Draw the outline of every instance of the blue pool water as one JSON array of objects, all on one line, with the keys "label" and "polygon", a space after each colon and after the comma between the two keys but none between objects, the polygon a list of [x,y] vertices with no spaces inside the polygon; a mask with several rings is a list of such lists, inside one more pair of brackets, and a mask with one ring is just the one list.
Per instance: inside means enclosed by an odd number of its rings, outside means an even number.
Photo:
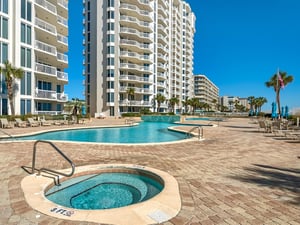
[{"label": "blue pool water", "polygon": [[183,133],[171,131],[166,128],[170,127],[175,125],[174,124],[161,122],[142,122],[137,126],[126,127],[106,128],[84,129],[59,131],[49,132],[36,135],[28,136],[17,138],[17,140],[60,140],[67,141],[90,142],[113,143],[143,143],[166,142],[180,140],[185,139],[186,135]]},{"label": "blue pool water", "polygon": [[163,185],[157,181],[146,176],[126,173],[102,173],[100,174],[94,174],[77,177],[64,182],[59,186],[55,186],[48,190],[45,195],[48,199],[62,206],[79,209],[84,209],[88,210],[93,209],[106,209],[122,207],[147,200],[156,195],[163,189]]}]

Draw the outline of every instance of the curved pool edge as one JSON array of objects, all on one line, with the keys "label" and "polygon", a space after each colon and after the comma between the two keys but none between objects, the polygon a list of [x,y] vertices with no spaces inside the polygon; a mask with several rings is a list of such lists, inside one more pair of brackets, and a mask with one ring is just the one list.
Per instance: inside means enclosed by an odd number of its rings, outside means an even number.
[{"label": "curved pool edge", "polygon": [[[85,173],[94,173],[98,171],[110,169],[131,169],[154,173],[163,179],[164,183],[164,189],[157,195],[146,201],[124,207],[112,209],[98,210],[82,210],[65,207],[60,206],[52,202],[45,197],[44,193],[48,186],[52,184],[53,180],[43,176],[31,175],[24,177],[21,183],[21,187],[23,191],[27,203],[34,209],[44,214],[61,219],[77,221],[85,221],[99,223],[127,225],[142,225],[155,224],[167,221],[176,216],[179,212],[181,208],[181,202],[178,183],[174,177],[163,171],[149,167],[130,164],[99,164],[95,165],[92,165],[77,167],[74,175],[79,175]],[[61,172],[66,172],[70,170],[61,170]]]},{"label": "curved pool edge", "polygon": [[[12,135],[12,138],[8,139],[4,137],[0,136],[0,143],[13,142],[34,142],[38,140],[14,140],[14,138],[17,138],[29,136],[41,134],[49,132],[51,132],[69,130],[89,129],[102,128],[108,128],[123,127],[138,126],[138,122],[133,124],[129,125],[128,124],[122,125],[114,125],[96,126],[92,126],[88,127],[84,126],[78,127],[69,127],[53,129],[48,129],[22,134]],[[124,143],[102,142],[90,142],[78,141],[56,140],[45,140],[48,141],[59,143],[65,143],[84,144],[88,144],[115,145],[128,145],[126,146],[135,145],[153,145],[172,144],[186,142],[195,141],[195,138],[191,137],[191,138],[184,139],[171,141],[161,142],[130,143]],[[182,133],[186,133],[186,131],[175,128],[174,129],[171,125],[168,129],[173,131]]]}]

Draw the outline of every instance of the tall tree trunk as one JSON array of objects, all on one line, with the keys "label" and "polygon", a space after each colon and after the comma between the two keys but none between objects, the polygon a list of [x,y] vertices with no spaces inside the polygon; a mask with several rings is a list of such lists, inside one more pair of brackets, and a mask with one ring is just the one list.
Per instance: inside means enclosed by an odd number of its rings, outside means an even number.
[{"label": "tall tree trunk", "polygon": [[7,85],[7,87],[9,102],[11,111],[11,115],[14,116],[15,114],[14,105],[13,98],[13,94],[12,85],[8,84],[10,85]]},{"label": "tall tree trunk", "polygon": [[280,99],[280,87],[278,87],[276,94],[276,99],[278,107],[278,113],[281,118],[281,114]]}]

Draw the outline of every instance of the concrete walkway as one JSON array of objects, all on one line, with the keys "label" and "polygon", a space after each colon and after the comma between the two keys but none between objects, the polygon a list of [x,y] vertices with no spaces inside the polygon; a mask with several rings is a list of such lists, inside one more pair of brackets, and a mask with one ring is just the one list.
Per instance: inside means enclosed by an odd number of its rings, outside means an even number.
[{"label": "concrete walkway", "polygon": [[[163,225],[194,225],[225,224],[300,224],[300,158],[300,142],[277,138],[271,134],[259,132],[257,124],[250,123],[250,119],[229,119],[228,121],[220,122],[219,127],[204,127],[204,141],[197,141],[181,143],[154,145],[121,145],[66,143],[59,142],[55,143],[67,155],[75,162],[76,166],[103,163],[122,163],[144,165],[168,172],[178,180],[181,196],[182,208],[178,215]],[[0,224],[17,225],[46,225],[50,224],[61,225],[89,225],[93,223],[62,220],[47,216],[31,209],[26,202],[20,184],[21,180],[28,175],[20,166],[31,166],[33,142],[4,143],[0,141]],[[67,164],[60,160],[59,156],[46,148],[38,152],[37,167],[51,167],[57,169],[67,168]],[[4,131],[12,135],[28,132],[35,132],[42,129],[55,129],[59,127],[49,127],[4,129]],[[106,119],[86,123],[82,126],[95,126],[117,124],[125,124],[123,119]]]}]

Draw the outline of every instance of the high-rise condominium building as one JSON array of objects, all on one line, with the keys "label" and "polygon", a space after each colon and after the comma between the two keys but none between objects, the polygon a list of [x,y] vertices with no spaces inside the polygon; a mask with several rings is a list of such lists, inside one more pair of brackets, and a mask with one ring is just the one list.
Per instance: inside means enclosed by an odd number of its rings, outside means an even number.
[{"label": "high-rise condominium building", "polygon": [[[66,53],[68,50],[68,0],[0,0],[0,65],[4,68],[4,62],[9,61],[13,67],[24,69],[24,74],[22,79],[16,81],[14,88],[14,105],[16,115],[33,114],[58,114],[62,112],[64,103],[68,100],[67,96],[64,92],[64,87],[68,82],[68,74],[64,71],[68,66],[68,57]],[[11,114],[4,74],[1,74],[0,99],[0,114],[3,115]]]},{"label": "high-rise condominium building", "polygon": [[194,86],[195,98],[198,98],[200,102],[209,104],[210,105],[212,109],[216,110],[217,109],[217,105],[219,102],[219,88],[210,80],[204,75],[194,75]]},{"label": "high-rise condominium building", "polygon": [[[84,0],[84,42],[85,68],[84,72],[85,78],[85,93],[87,105],[87,112],[93,116],[101,111],[110,116],[118,116],[125,112],[138,112],[142,109],[158,111],[157,96],[163,95],[166,100],[173,98],[178,98],[179,102],[177,109],[181,109],[181,101],[193,95],[193,41],[195,30],[195,17],[189,5],[185,1],[179,0],[107,0],[103,1],[91,0]],[[165,112],[171,109],[167,100],[160,104],[159,111]]]}]

